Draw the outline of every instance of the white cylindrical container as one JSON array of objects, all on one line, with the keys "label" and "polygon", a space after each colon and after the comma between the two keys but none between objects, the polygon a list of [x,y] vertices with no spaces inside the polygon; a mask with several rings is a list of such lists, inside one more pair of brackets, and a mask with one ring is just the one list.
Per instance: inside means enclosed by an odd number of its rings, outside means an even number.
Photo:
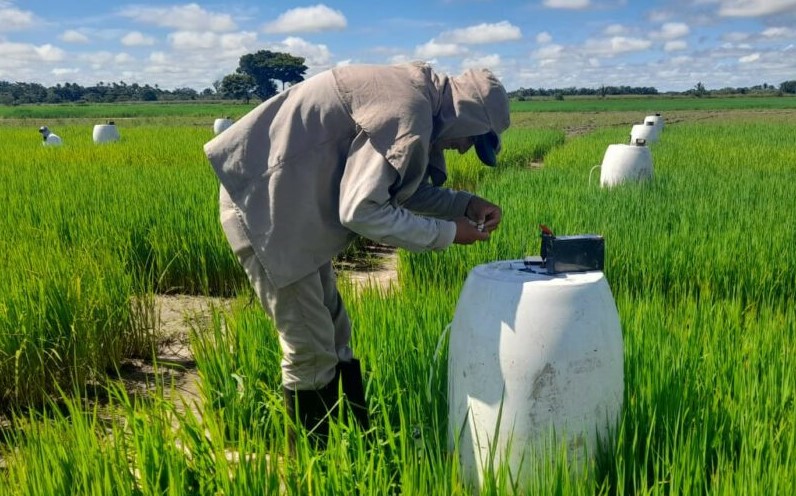
[{"label": "white cylindrical container", "polygon": [[448,371],[449,449],[457,447],[463,475],[467,481],[480,486],[491,461],[494,471],[502,463],[508,463],[513,476],[527,481],[537,456],[547,446],[565,443],[569,462],[579,465],[596,452],[598,435],[605,442],[615,427],[623,402],[623,343],[618,313],[607,281],[601,271],[549,275],[526,271],[523,261],[499,261],[475,267],[470,273],[461,292],[450,334]]},{"label": "white cylindrical container", "polygon": [[120,137],[117,127],[112,121],[107,124],[103,124],[95,125],[93,129],[93,140],[95,144],[119,141]]},{"label": "white cylindrical container", "polygon": [[643,124],[632,125],[630,136],[630,144],[637,143],[637,140],[642,139],[646,141],[644,142],[650,143],[658,141],[659,134],[659,130],[652,121],[647,121]]},{"label": "white cylindrical container", "polygon": [[605,153],[601,167],[600,185],[604,187],[616,185],[626,181],[637,181],[651,178],[653,174],[653,165],[650,151],[643,140],[638,140],[633,144],[615,144],[609,145]]},{"label": "white cylindrical container", "polygon": [[233,124],[232,120],[228,118],[217,118],[214,122],[213,128],[215,136],[219,134],[228,128]]},{"label": "white cylindrical container", "polygon": [[660,113],[655,113],[657,114],[645,116],[644,124],[651,123],[655,126],[659,132],[663,130],[664,122],[663,118]]}]

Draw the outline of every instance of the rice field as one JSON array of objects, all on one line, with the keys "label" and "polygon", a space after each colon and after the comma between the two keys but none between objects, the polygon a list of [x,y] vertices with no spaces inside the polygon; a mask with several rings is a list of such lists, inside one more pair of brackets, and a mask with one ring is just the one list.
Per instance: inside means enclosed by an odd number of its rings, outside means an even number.
[{"label": "rice field", "polygon": [[[437,344],[453,317],[458,294],[469,271],[479,263],[538,254],[537,224],[548,224],[558,233],[601,233],[606,239],[606,274],[619,310],[625,349],[625,398],[615,437],[586,471],[573,470],[563,451],[553,445],[536,463],[532,473],[512,474],[503,466],[488,474],[482,494],[515,494],[519,476],[528,494],[790,494],[796,493],[796,357],[796,310],[791,302],[796,290],[796,116],[793,111],[721,113],[681,110],[667,123],[660,142],[651,145],[656,177],[650,182],[603,189],[587,177],[609,144],[626,142],[633,111],[588,114],[589,126],[578,112],[515,114],[498,170],[481,167],[473,154],[449,156],[451,186],[470,188],[504,207],[504,222],[488,243],[424,254],[400,252],[395,289],[357,288],[342,277],[341,286],[354,327],[353,347],[365,367],[373,430],[367,437],[341,419],[334,422],[328,451],[316,452],[301,438],[297,456],[288,457],[279,376],[279,346],[271,323],[252,298],[246,279],[226,244],[217,219],[217,182],[200,149],[212,136],[212,119],[188,116],[170,124],[162,116],[121,127],[122,141],[98,147],[91,142],[91,124],[62,115],[57,131],[66,145],[55,149],[40,147],[36,119],[0,122],[0,181],[5,189],[0,245],[0,407],[0,494],[27,495],[79,494],[472,494],[447,446],[447,351]],[[193,323],[190,339],[199,379],[199,403],[187,409],[171,400],[174,384],[158,380],[149,395],[128,391],[116,373],[130,357],[151,358],[159,341],[156,294],[187,294],[231,297],[230,307],[212,307],[207,318]]]}]

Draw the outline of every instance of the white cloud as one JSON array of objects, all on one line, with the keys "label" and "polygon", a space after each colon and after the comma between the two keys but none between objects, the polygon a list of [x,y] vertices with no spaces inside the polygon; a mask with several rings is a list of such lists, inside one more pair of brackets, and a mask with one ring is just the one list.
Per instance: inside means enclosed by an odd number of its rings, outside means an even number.
[{"label": "white cloud", "polygon": [[536,39],[537,43],[542,44],[546,44],[552,42],[553,38],[548,32],[539,32],[541,33],[537,34]]},{"label": "white cloud", "polygon": [[565,50],[564,46],[556,44],[551,44],[543,47],[537,50],[532,55],[538,59],[557,59],[563,54]]},{"label": "white cloud", "polygon": [[5,32],[23,30],[33,26],[37,23],[37,19],[33,12],[21,10],[6,2],[0,2],[0,32],[7,31]]},{"label": "white cloud", "polygon": [[662,24],[660,31],[654,33],[655,37],[667,40],[671,40],[683,37],[690,33],[690,29],[688,25],[684,23],[676,23],[673,22],[669,23]]},{"label": "white cloud", "polygon": [[501,63],[501,57],[497,54],[492,54],[479,57],[465,58],[462,61],[461,65],[463,69],[476,68],[487,68],[493,70],[493,71],[499,67]]},{"label": "white cloud", "polygon": [[793,28],[783,27],[772,27],[766,29],[761,33],[763,37],[767,38],[776,39],[785,39],[796,38],[796,32]]},{"label": "white cloud", "polygon": [[347,21],[344,15],[340,11],[332,9],[322,4],[319,4],[314,6],[291,9],[283,13],[275,20],[263,26],[263,31],[267,33],[276,34],[311,32],[318,32],[334,30],[343,30],[347,25]]},{"label": "white cloud", "polygon": [[72,75],[80,72],[80,68],[54,68],[51,72],[53,75],[58,76]]},{"label": "white cloud", "polygon": [[719,0],[719,15],[727,17],[757,17],[773,15],[791,11],[796,9],[796,0]]},{"label": "white cloud", "polygon": [[741,32],[728,32],[722,35],[722,39],[733,43],[736,43],[748,40],[751,36],[747,33]]},{"label": "white cloud", "polygon": [[129,54],[125,52],[120,52],[114,56],[114,62],[118,64],[129,64],[135,62],[135,58]]},{"label": "white cloud", "polygon": [[332,63],[332,54],[326,44],[314,44],[298,37],[288,37],[281,42],[269,44],[268,48],[276,51],[287,52],[294,56],[299,56],[305,58],[305,65],[316,71],[321,67],[325,68]]},{"label": "white cloud", "polygon": [[441,33],[436,40],[440,43],[459,44],[484,44],[518,40],[522,38],[521,30],[507,21],[503,21],[492,24],[485,23],[464,28],[448,31]]},{"label": "white cloud", "polygon": [[143,23],[183,30],[223,32],[235,30],[237,25],[229,14],[213,13],[206,10],[195,3],[183,5],[164,7],[130,6],[122,10],[121,15]]},{"label": "white cloud", "polygon": [[39,46],[25,43],[8,42],[0,39],[0,72],[4,77],[10,77],[17,81],[38,80],[42,74],[46,74],[50,69],[48,62],[57,62],[63,60],[65,55],[61,49],[49,44]]},{"label": "white cloud", "polygon": [[217,52],[215,55],[222,53],[230,55],[241,55],[247,51],[255,47],[257,40],[257,34],[253,32],[226,33],[222,34],[207,32],[185,31],[178,31],[168,35],[168,40],[174,49],[180,51],[212,51]]},{"label": "white cloud", "polygon": [[415,56],[421,59],[426,60],[432,59],[438,57],[450,57],[463,55],[467,53],[467,49],[457,44],[451,43],[439,43],[433,40],[428,42],[415,48]]},{"label": "white cloud", "polygon": [[150,52],[149,61],[156,64],[169,64],[170,60],[169,56],[164,52],[160,51],[156,51],[151,53]]},{"label": "white cloud", "polygon": [[604,29],[603,32],[606,36],[616,36],[623,35],[628,33],[628,29],[624,26],[620,24],[611,24]]},{"label": "white cloud", "polygon": [[47,61],[50,62],[63,60],[65,56],[65,52],[61,49],[57,47],[50,44],[45,44],[34,48],[35,51],[43,61]]},{"label": "white cloud", "polygon": [[751,63],[759,60],[760,58],[760,53],[754,53],[749,55],[741,57],[737,60],[741,63]]},{"label": "white cloud", "polygon": [[208,50],[216,47],[218,43],[219,37],[216,33],[205,31],[200,32],[196,31],[178,31],[168,35],[168,39],[172,46],[177,50]]},{"label": "white cloud", "polygon": [[67,30],[61,34],[59,38],[63,41],[69,43],[88,43],[89,39],[86,35],[78,31],[74,30]]},{"label": "white cloud", "polygon": [[667,41],[664,45],[664,50],[667,52],[687,50],[688,46],[687,42],[683,40],[675,40],[671,41]]},{"label": "white cloud", "polygon": [[588,40],[584,46],[585,52],[606,56],[612,56],[624,53],[642,51],[651,47],[652,42],[644,39],[619,36],[615,36],[607,39],[594,39]]},{"label": "white cloud", "polygon": [[123,45],[128,46],[150,46],[155,44],[155,40],[153,37],[144,35],[144,34],[138,31],[131,31],[124,35],[120,40]]},{"label": "white cloud", "polygon": [[544,0],[543,5],[550,8],[573,9],[584,9],[590,6],[590,0]]}]

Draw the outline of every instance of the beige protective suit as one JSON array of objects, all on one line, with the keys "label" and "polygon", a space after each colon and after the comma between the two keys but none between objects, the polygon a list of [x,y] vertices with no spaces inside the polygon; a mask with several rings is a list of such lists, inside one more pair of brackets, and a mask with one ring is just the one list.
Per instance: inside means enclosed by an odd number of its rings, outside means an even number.
[{"label": "beige protective suit", "polygon": [[333,379],[337,362],[350,360],[350,324],[336,288],[330,261],[358,234],[378,242],[414,251],[444,249],[453,242],[457,227],[450,219],[463,215],[472,195],[439,187],[446,179],[445,161],[438,140],[474,136],[493,131],[499,135],[509,126],[508,97],[501,83],[487,70],[470,70],[454,78],[436,73],[425,63],[388,66],[344,66],[321,73],[267,100],[205,145],[205,151],[221,183],[221,222],[231,246],[242,263],[266,311],[274,318],[283,351],[283,384],[290,389],[318,389]]}]

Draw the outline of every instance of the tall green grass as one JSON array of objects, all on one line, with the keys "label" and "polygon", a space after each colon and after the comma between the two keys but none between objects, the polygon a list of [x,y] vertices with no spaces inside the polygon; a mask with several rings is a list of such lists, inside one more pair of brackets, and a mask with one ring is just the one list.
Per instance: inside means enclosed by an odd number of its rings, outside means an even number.
[{"label": "tall green grass", "polygon": [[[195,203],[197,223],[182,224],[181,215],[153,215],[116,208],[111,196],[136,194],[115,189],[100,197],[117,223],[72,222],[83,210],[68,207],[91,193],[71,185],[59,188],[30,174],[12,184],[35,198],[38,208],[19,198],[5,223],[16,217],[34,225],[15,237],[17,245],[38,234],[40,256],[56,259],[59,253],[89,253],[101,272],[113,266],[132,294],[173,288],[237,292],[242,297],[228,310],[216,309],[209,324],[196,328],[191,339],[201,378],[200,415],[174,408],[159,397],[139,399],[113,388],[107,415],[85,408],[80,398],[67,400],[68,409],[15,417],[0,446],[7,468],[0,468],[0,494],[266,494],[280,491],[295,494],[471,494],[474,489],[462,483],[455,455],[447,451],[446,362],[444,331],[453,318],[458,293],[469,271],[478,263],[538,254],[538,223],[545,223],[561,234],[596,232],[606,236],[606,273],[619,309],[625,345],[625,399],[616,434],[586,472],[573,472],[564,452],[553,445],[538,459],[534,470],[520,476],[531,494],[791,494],[796,491],[795,360],[789,351],[796,343],[796,315],[790,301],[795,289],[794,125],[705,122],[667,126],[659,143],[651,145],[656,176],[651,182],[604,189],[587,176],[609,144],[626,142],[629,128],[609,128],[562,142],[561,135],[514,131],[506,137],[505,167],[493,170],[478,166],[469,155],[450,155],[450,177],[458,185],[477,185],[478,193],[504,207],[504,222],[488,243],[424,254],[401,253],[396,291],[358,290],[341,280],[342,289],[354,327],[353,348],[364,364],[373,428],[368,438],[342,420],[334,421],[329,449],[318,453],[301,437],[297,457],[288,457],[285,437],[286,419],[279,392],[278,342],[273,328],[232,261],[202,265],[198,256],[174,273],[160,262],[205,249],[174,246],[203,230],[217,234],[215,185],[205,166],[175,159],[195,152],[167,152],[140,168],[120,157],[108,176],[128,169],[126,189],[143,190],[154,213]],[[17,268],[26,257],[13,250],[15,263],[3,267],[17,278],[0,292],[15,298],[15,287],[58,285]],[[487,474],[483,494],[514,494],[519,481],[505,466]],[[138,244],[102,240],[101,234],[135,229],[144,219],[148,233],[177,232],[180,236],[140,235]],[[101,299],[103,288],[90,277],[92,309],[129,305]],[[208,247],[207,260],[229,260],[220,237]],[[544,150],[544,167],[527,167],[539,142]],[[128,252],[153,253],[150,265],[129,260]],[[75,233],[66,248],[56,242],[63,232]],[[85,280],[64,268],[57,279]],[[62,301],[69,289],[60,289],[52,300]],[[57,199],[73,190],[80,192],[68,201]],[[17,307],[35,316],[36,305]],[[4,180],[14,176],[3,161]],[[209,284],[215,278],[236,284]],[[34,196],[40,187],[49,194]]]}]

